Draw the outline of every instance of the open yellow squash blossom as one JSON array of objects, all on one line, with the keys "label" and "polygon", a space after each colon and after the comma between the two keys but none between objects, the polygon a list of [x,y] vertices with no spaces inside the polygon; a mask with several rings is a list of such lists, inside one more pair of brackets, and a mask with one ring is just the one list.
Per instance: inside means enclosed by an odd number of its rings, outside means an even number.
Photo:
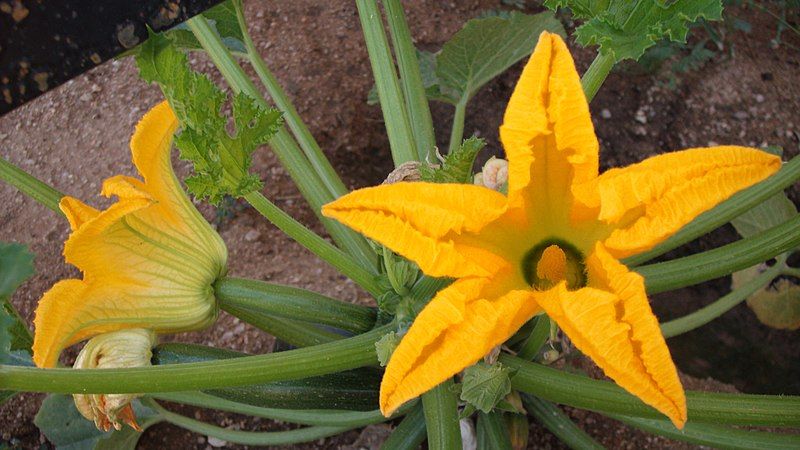
[{"label": "open yellow squash blossom", "polygon": [[508,103],[500,135],[508,160],[508,196],[484,187],[464,184],[400,183],[357,190],[323,207],[324,214],[338,220],[417,263],[426,275],[456,278],[423,309],[391,357],[381,386],[380,407],[385,415],[479,360],[491,349],[505,341],[534,315],[544,312],[560,326],[577,348],[592,358],[616,383],[669,417],[679,429],[687,419],[684,391],[659,326],[648,303],[643,278],[626,267],[618,260],[651,249],[700,214],[740,190],[765,178],[780,168],[780,159],[756,149],[728,146],[688,150],[653,157],[631,166],[598,174],[598,144],[579,77],[567,47],[559,36],[544,32]]},{"label": "open yellow squash blossom", "polygon": [[217,311],[212,283],[226,271],[227,251],[221,239],[195,208],[182,188],[172,169],[170,155],[172,139],[179,122],[167,102],[163,102],[146,114],[137,126],[131,140],[133,162],[145,181],[121,175],[106,179],[101,190],[104,196],[117,196],[120,200],[102,212],[71,197],[64,197],[59,204],[73,231],[64,246],[65,260],[82,270],[83,278],[58,281],[41,299],[36,310],[33,359],[38,367],[54,367],[62,350],[66,347],[96,335],[137,327],[163,334],[204,328],[216,319]]}]

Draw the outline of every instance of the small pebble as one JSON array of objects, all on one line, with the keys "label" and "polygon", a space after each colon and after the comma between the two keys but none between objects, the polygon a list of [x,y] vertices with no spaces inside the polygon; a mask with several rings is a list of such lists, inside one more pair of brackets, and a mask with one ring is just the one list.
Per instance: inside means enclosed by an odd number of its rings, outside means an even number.
[{"label": "small pebble", "polygon": [[743,111],[738,111],[734,113],[734,117],[738,120],[747,120],[749,116],[747,112]]},{"label": "small pebble", "polygon": [[226,446],[228,443],[227,441],[214,437],[209,436],[207,440],[209,445],[213,447],[217,447],[217,448]]},{"label": "small pebble", "polygon": [[601,110],[601,117],[604,119],[609,119],[613,116],[612,115],[609,109],[607,109],[605,108]]},{"label": "small pebble", "polygon": [[764,96],[760,94],[756,94],[755,97],[755,101],[758,103],[762,103],[765,101],[765,97]]},{"label": "small pebble", "polygon": [[645,124],[647,123],[647,118],[645,113],[642,109],[638,109],[634,117],[636,121],[640,123]]},{"label": "small pebble", "polygon": [[260,236],[260,232],[254,229],[251,229],[245,234],[244,239],[249,242],[252,242],[257,240]]}]

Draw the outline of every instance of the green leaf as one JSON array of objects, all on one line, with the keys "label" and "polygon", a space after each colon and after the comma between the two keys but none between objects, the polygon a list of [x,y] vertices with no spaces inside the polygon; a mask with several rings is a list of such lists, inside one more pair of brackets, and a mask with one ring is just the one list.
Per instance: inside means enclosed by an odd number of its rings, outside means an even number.
[{"label": "green leaf", "polygon": [[453,99],[470,98],[486,83],[526,56],[530,55],[538,40],[540,33],[545,30],[565,36],[565,32],[561,24],[552,13],[546,12],[534,15],[529,15],[513,12],[508,18],[492,17],[471,20],[445,44],[436,59],[436,71],[441,87],[441,91],[445,96]]},{"label": "green leaf", "polygon": [[421,179],[424,181],[440,183],[471,183],[473,176],[472,169],[476,156],[485,145],[485,140],[473,136],[465,140],[459,148],[443,157],[438,155],[441,161],[440,167],[436,168],[424,164],[419,167]]},{"label": "green leaf", "polygon": [[793,218],[798,212],[796,207],[792,201],[788,199],[785,193],[781,192],[736,218],[731,221],[731,223],[739,234],[744,238],[748,238],[768,229],[779,225]]},{"label": "green leaf", "polygon": [[[242,32],[238,25],[235,9],[232,0],[227,0],[203,12],[203,16],[207,19],[212,28],[219,34],[224,45],[236,55],[244,57],[247,53]],[[203,49],[185,22],[184,22],[164,32],[165,36],[177,47],[184,50],[194,51]],[[121,56],[136,56],[142,49],[141,45],[125,52]]]},{"label": "green leaf", "polygon": [[[430,100],[454,104],[458,101],[458,98],[446,94],[441,91],[439,79],[436,73],[437,55],[436,53],[416,49],[420,70],[424,90],[425,88],[426,97]],[[370,106],[379,104],[379,100],[377,91],[377,87],[373,85],[368,95],[367,102]]]},{"label": "green leaf", "polygon": [[[84,418],[76,409],[71,395],[51,394],[44,400],[40,409],[33,421],[43,434],[60,450],[92,450],[107,449],[134,450],[141,433],[127,427],[120,431],[102,432],[95,427],[94,423]],[[134,401],[133,405],[137,420],[140,426],[145,429],[161,420],[157,412]]]},{"label": "green leaf", "polygon": [[461,400],[466,402],[485,413],[489,413],[497,403],[507,396],[511,391],[510,370],[499,363],[489,365],[483,362],[478,363],[465,369],[463,378],[461,394]]},{"label": "green leaf", "polygon": [[252,152],[267,141],[278,129],[282,122],[280,111],[261,107],[256,100],[243,93],[233,96],[232,110],[235,133],[229,133],[226,128],[228,119],[220,113],[227,97],[206,75],[192,71],[184,54],[162,35],[151,33],[150,38],[143,44],[136,59],[140,69],[140,75],[145,81],[158,83],[180,121],[183,129],[176,139],[181,158],[193,162],[195,174],[186,179],[187,189],[198,198],[208,198],[211,203],[218,204],[227,195],[239,197],[260,189],[263,185],[257,176],[249,173]]},{"label": "green leaf", "polygon": [[677,0],[669,2],[664,0],[639,0],[635,1],[623,0],[590,1],[585,0],[549,0],[544,3],[548,8],[569,7],[577,18],[587,20],[575,32],[577,42],[584,46],[599,45],[601,53],[611,55],[616,62],[626,59],[638,60],[647,48],[664,38],[677,42],[685,43],[689,25],[699,19],[712,20],[720,20],[723,8],[720,0]]},{"label": "green leaf", "polygon": [[745,300],[748,306],[753,310],[760,322],[770,327],[778,329],[795,330],[800,329],[800,286],[787,279],[779,279],[778,281],[756,292]]},{"label": "green leaf", "polygon": [[393,331],[388,333],[375,343],[376,353],[381,366],[384,367],[387,365],[392,354],[400,342],[401,338]]},{"label": "green leaf", "polygon": [[11,296],[22,283],[34,273],[33,256],[24,245],[13,243],[6,243],[0,242],[0,363],[12,363],[12,352],[16,350],[23,350],[29,352],[32,344],[31,335],[27,327],[10,301]]},{"label": "green leaf", "polygon": [[[793,330],[800,328],[800,286],[787,279],[781,279],[768,284],[754,293],[746,299],[747,304],[762,323],[773,328]],[[742,237],[747,238],[773,227],[780,225],[796,216],[798,212],[796,207],[792,201],[788,199],[785,193],[781,192],[736,218],[730,222]],[[761,274],[766,268],[764,263],[732,274],[732,289],[736,289]],[[785,265],[785,260],[790,252],[786,252],[776,263]]]}]

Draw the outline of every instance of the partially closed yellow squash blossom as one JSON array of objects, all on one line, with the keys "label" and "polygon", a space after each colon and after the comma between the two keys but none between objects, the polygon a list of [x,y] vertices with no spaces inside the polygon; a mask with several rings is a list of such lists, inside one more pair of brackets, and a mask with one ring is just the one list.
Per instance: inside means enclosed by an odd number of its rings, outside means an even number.
[{"label": "partially closed yellow squash blossom", "polygon": [[133,162],[144,180],[119,175],[105,180],[102,190],[104,196],[117,196],[120,200],[102,212],[71,197],[64,197],[59,205],[70,223],[72,233],[65,244],[64,254],[67,261],[82,270],[83,278],[58,281],[40,300],[35,317],[34,361],[38,367],[54,367],[63,348],[96,335],[124,329],[141,328],[164,334],[203,328],[216,320],[217,312],[212,283],[226,271],[227,251],[223,241],[194,207],[173,172],[170,157],[172,138],[179,122],[167,103],[163,102],[146,114],[137,126],[131,140]]},{"label": "partially closed yellow squash blossom", "polygon": [[508,103],[500,134],[508,159],[508,196],[481,186],[416,182],[394,184],[358,190],[324,207],[324,212],[417,263],[430,276],[456,278],[453,284],[439,292],[419,315],[391,357],[381,386],[380,407],[385,415],[479,360],[491,349],[505,341],[533,316],[543,311],[561,327],[578,349],[593,359],[610,378],[682,427],[687,417],[684,392],[671,356],[647,300],[643,278],[623,265],[620,259],[652,248],[699,215],[739,190],[762,180],[780,168],[780,159],[756,149],[729,146],[687,150],[653,157],[635,165],[598,174],[598,146],[585,97],[572,59],[561,37],[544,32]]}]

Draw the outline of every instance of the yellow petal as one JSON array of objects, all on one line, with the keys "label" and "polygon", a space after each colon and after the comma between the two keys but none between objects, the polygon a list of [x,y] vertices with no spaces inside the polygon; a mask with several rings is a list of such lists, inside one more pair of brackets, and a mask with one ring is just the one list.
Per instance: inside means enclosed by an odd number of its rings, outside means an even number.
[{"label": "yellow petal", "polygon": [[120,199],[106,210],[99,212],[74,199],[66,198],[60,203],[74,230],[64,246],[65,259],[83,272],[83,281],[69,280],[57,284],[43,297],[37,309],[35,343],[37,364],[53,365],[64,347],[100,333],[129,328],[146,328],[161,332],[177,332],[206,327],[217,316],[212,284],[225,270],[227,251],[221,239],[194,207],[175,176],[170,161],[172,136],[177,127],[177,120],[165,102],[146,114],[137,127],[131,142],[134,160],[145,180],[124,176],[111,177],[103,183],[102,194]]},{"label": "yellow petal", "polygon": [[589,273],[589,287],[573,291],[567,291],[564,282],[543,294],[542,298],[537,298],[541,307],[566,333],[578,349],[593,359],[598,366],[619,385],[669,417],[678,428],[682,428],[686,420],[686,406],[684,392],[656,318],[651,311],[645,292],[642,277],[630,271],[610,255],[599,243],[586,262]]},{"label": "yellow petal", "polygon": [[587,102],[580,83],[580,79],[567,46],[558,35],[543,32],[529,61],[525,67],[508,104],[500,134],[509,162],[509,181],[508,188],[509,200],[515,208],[536,205],[540,212],[551,214],[557,209],[568,211],[569,195],[571,183],[581,183],[598,176],[598,144],[594,131]]},{"label": "yellow petal", "polygon": [[83,223],[96,217],[100,212],[94,208],[73,197],[63,196],[59,203],[60,210],[64,213],[70,224],[71,230],[74,231],[81,227]]},{"label": "yellow petal", "polygon": [[62,350],[71,345],[99,334],[131,328],[144,328],[159,332],[180,332],[204,327],[216,320],[216,308],[211,287],[204,291],[189,292],[179,287],[172,289],[168,285],[162,288],[121,283],[114,284],[109,280],[92,278],[91,282],[72,279],[59,281],[43,296],[37,307],[34,323],[36,332],[33,347],[33,359],[38,367],[54,367]]},{"label": "yellow petal", "polygon": [[467,244],[470,236],[474,237],[483,227],[502,215],[505,210],[506,198],[502,194],[481,186],[457,184],[440,184],[416,182],[404,182],[357,190],[323,207],[322,211],[324,215],[335,219],[411,260],[415,261],[426,274],[436,277],[486,276],[497,270],[503,263],[502,259],[476,245]]},{"label": "yellow petal", "polygon": [[501,295],[489,295],[492,291],[497,292],[495,284],[507,284],[496,280],[477,278],[466,278],[455,281],[451,286],[439,292],[419,315],[392,355],[383,378],[380,395],[380,408],[384,415],[388,416],[405,402],[429,390],[480,359],[494,347],[505,341],[539,310],[530,290],[501,290]]},{"label": "yellow petal", "polygon": [[645,251],[660,243],[703,212],[713,207],[738,191],[759,182],[778,170],[781,164],[779,158],[757,149],[729,146],[686,150],[656,156],[625,168],[608,170],[595,181],[579,186],[576,190],[579,199],[588,205],[599,209],[599,219],[610,225],[605,245],[615,257],[621,258]]}]

